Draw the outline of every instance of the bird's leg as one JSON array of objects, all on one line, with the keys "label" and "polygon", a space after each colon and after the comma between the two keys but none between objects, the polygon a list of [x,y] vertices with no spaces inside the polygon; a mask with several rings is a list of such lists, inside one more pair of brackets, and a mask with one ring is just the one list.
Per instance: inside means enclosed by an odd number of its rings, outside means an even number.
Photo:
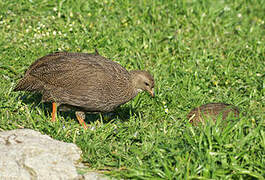
[{"label": "bird's leg", "polygon": [[56,104],[54,101],[52,104],[52,122],[55,122],[56,120],[57,109]]},{"label": "bird's leg", "polygon": [[76,111],[75,114],[81,126],[83,126],[83,127],[86,131],[87,127],[85,121],[84,122],[85,117],[85,113],[81,111]]}]

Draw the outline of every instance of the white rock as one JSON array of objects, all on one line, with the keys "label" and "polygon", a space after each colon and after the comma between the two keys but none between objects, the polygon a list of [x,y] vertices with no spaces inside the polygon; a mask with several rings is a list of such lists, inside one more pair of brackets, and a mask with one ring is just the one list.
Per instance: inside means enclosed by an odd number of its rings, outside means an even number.
[{"label": "white rock", "polygon": [[101,174],[94,172],[89,172],[85,174],[84,173],[83,178],[85,180],[110,180],[115,178],[110,178],[102,174]]},{"label": "white rock", "polygon": [[80,158],[81,151],[75,144],[62,142],[53,139],[46,135],[42,135],[41,133],[28,129],[18,129],[10,131],[0,132],[0,179],[25,180],[35,179],[42,180],[53,179],[51,180],[62,179],[79,179],[75,166],[75,164]]}]

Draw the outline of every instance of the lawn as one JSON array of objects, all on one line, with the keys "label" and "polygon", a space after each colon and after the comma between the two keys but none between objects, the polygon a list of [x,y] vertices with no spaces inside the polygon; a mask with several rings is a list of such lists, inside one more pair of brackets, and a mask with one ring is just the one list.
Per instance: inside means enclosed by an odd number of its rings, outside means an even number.
[{"label": "lawn", "polygon": [[[91,170],[104,173],[117,178],[131,179],[265,179],[265,12],[265,0],[205,0],[153,1],[137,0],[133,1],[95,0],[66,1],[44,0],[0,0],[0,131],[22,128],[30,128],[62,141],[75,143],[83,150],[82,161],[88,167],[80,170],[80,174]],[[156,82],[156,97],[152,98],[146,93],[141,93],[133,100],[119,108],[112,119],[107,116],[90,115],[85,119],[90,128],[86,132],[78,123],[73,112],[59,113],[57,122],[51,122],[51,105],[48,103],[42,104],[40,95],[24,92],[12,92],[13,88],[30,64],[40,57],[56,51],[87,52],[92,54],[96,47],[100,54],[119,63],[129,70],[136,69],[146,69],[154,75]],[[185,116],[193,108],[209,102],[224,102],[238,106],[242,113],[238,119],[222,127],[222,122],[213,125],[209,120],[205,126],[193,127]]]}]

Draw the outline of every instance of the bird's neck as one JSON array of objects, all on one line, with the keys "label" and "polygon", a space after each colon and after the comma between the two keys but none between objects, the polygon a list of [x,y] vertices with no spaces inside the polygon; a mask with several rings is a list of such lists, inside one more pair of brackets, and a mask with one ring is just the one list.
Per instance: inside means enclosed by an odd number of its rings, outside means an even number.
[{"label": "bird's neck", "polygon": [[139,70],[132,70],[131,72],[130,70],[131,77],[132,89],[133,93],[132,91],[133,95],[134,98],[139,92],[142,92],[142,89],[138,88],[137,85],[138,80],[139,82],[139,78],[138,74]]}]

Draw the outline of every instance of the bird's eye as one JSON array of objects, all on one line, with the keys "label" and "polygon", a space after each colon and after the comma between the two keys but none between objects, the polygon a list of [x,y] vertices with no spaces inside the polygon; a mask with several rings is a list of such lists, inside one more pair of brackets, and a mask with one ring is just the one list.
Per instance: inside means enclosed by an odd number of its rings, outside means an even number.
[{"label": "bird's eye", "polygon": [[146,81],[145,84],[146,86],[150,86],[149,85]]}]

